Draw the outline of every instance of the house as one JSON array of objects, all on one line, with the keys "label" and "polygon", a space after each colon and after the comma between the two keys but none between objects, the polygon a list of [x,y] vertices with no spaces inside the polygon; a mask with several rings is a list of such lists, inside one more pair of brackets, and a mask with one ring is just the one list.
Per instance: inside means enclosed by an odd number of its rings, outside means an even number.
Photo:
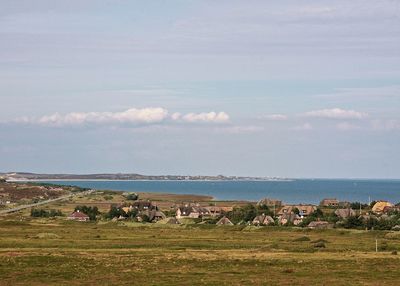
[{"label": "house", "polygon": [[135,201],[131,206],[132,208],[137,210],[140,211],[148,210],[157,209],[157,206],[153,205],[151,201],[146,201],[138,200],[140,201]]},{"label": "house", "polygon": [[176,211],[176,218],[188,217],[189,218],[198,218],[206,216],[210,216],[210,212],[207,208],[199,206],[198,204],[194,205],[187,205],[178,207]]},{"label": "house", "polygon": [[268,216],[264,214],[257,216],[253,219],[252,224],[255,225],[267,225],[274,224],[274,219],[270,216]]},{"label": "house", "polygon": [[78,211],[76,211],[71,214],[67,217],[68,220],[83,221],[89,221],[90,219],[88,215],[82,212],[81,213],[78,209]]},{"label": "house", "polygon": [[320,203],[320,206],[327,207],[338,207],[339,205],[339,201],[335,198],[327,198],[323,199]]},{"label": "house", "polygon": [[217,225],[235,225],[225,216],[221,218],[216,224]]},{"label": "house", "polygon": [[213,206],[209,207],[206,207],[206,208],[208,211],[211,217],[217,217],[221,215],[223,210],[222,209],[221,207]]},{"label": "house", "polygon": [[386,206],[387,207],[393,207],[393,204],[389,203],[391,202],[383,201],[379,201],[377,202],[376,202],[372,208],[372,211],[375,213],[383,213]]},{"label": "house", "polygon": [[302,218],[298,215],[292,212],[290,213],[285,213],[278,217],[278,224],[283,225],[291,224],[295,225],[299,225],[302,221]]},{"label": "house", "polygon": [[326,221],[314,221],[309,223],[308,228],[315,229],[326,229],[334,227],[332,226],[334,225]]},{"label": "house", "polygon": [[334,211],[335,215],[342,219],[345,219],[351,216],[355,216],[356,214],[356,213],[353,209],[349,208],[345,208],[347,209],[338,209]]},{"label": "house", "polygon": [[155,210],[151,210],[149,213],[149,220],[152,222],[156,222],[158,221],[166,218],[166,216],[163,212]]},{"label": "house", "polygon": [[397,206],[385,206],[383,209],[383,213],[386,214],[390,212],[391,212],[395,211],[400,212],[400,206],[396,205]]},{"label": "house", "polygon": [[308,216],[318,209],[315,206],[311,205],[286,205],[282,207],[277,214],[278,216],[282,216],[283,214],[287,214],[294,213],[296,209],[299,211],[299,215],[300,217],[304,217]]},{"label": "house", "polygon": [[282,205],[282,201],[280,200],[273,199],[267,198],[263,198],[265,199],[261,199],[257,204],[258,205],[265,205],[269,207],[281,207]]}]

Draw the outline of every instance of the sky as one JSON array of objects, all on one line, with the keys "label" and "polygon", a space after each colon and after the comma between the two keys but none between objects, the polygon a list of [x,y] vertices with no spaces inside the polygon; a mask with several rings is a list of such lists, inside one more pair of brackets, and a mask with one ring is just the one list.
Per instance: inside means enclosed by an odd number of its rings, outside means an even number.
[{"label": "sky", "polygon": [[300,178],[400,178],[400,1],[300,1],[211,0],[93,1],[0,1],[0,172],[19,171],[46,173],[96,173],[113,172],[152,174],[272,176]]}]

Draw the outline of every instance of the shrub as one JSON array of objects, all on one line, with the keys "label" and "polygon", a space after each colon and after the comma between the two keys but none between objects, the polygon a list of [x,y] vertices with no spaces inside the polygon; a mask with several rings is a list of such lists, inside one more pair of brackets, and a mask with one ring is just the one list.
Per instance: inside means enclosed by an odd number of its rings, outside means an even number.
[{"label": "shrub", "polygon": [[303,237],[299,237],[293,240],[295,242],[310,241],[311,239],[310,238],[306,236],[301,236]]},{"label": "shrub", "polygon": [[110,195],[106,195],[102,197],[106,200],[112,200],[113,198],[114,197]]},{"label": "shrub", "polygon": [[135,193],[129,193],[126,197],[127,200],[138,200],[139,196]]},{"label": "shrub", "polygon": [[108,213],[104,216],[107,218],[111,219],[115,217],[117,217],[117,218],[121,216],[124,217],[128,216],[122,208],[118,208],[114,206],[112,206]]},{"label": "shrub", "polygon": [[316,248],[325,248],[326,246],[324,242],[321,241],[314,244],[315,249]]}]

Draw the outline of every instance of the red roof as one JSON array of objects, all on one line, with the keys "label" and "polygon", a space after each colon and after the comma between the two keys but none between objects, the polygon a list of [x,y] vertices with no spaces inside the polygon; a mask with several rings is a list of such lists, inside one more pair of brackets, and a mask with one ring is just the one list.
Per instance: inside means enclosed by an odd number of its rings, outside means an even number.
[{"label": "red roof", "polygon": [[88,215],[84,214],[86,213],[79,212],[77,211],[78,212],[74,212],[68,217],[79,218],[89,218]]}]

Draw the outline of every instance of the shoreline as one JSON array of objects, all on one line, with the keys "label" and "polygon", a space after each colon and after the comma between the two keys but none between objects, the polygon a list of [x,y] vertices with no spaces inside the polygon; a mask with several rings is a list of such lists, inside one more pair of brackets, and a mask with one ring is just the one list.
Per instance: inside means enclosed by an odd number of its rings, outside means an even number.
[{"label": "shoreline", "polygon": [[70,182],[68,181],[75,182],[73,181],[94,182],[98,181],[101,182],[109,182],[107,181],[114,182],[112,181],[121,182],[133,182],[137,181],[144,182],[149,182],[153,181],[158,182],[169,182],[167,181],[174,182],[290,182],[298,179],[255,179],[221,180],[177,180],[169,179],[165,180],[159,179],[7,179],[7,182],[44,182],[49,181],[47,182],[61,181]]}]

